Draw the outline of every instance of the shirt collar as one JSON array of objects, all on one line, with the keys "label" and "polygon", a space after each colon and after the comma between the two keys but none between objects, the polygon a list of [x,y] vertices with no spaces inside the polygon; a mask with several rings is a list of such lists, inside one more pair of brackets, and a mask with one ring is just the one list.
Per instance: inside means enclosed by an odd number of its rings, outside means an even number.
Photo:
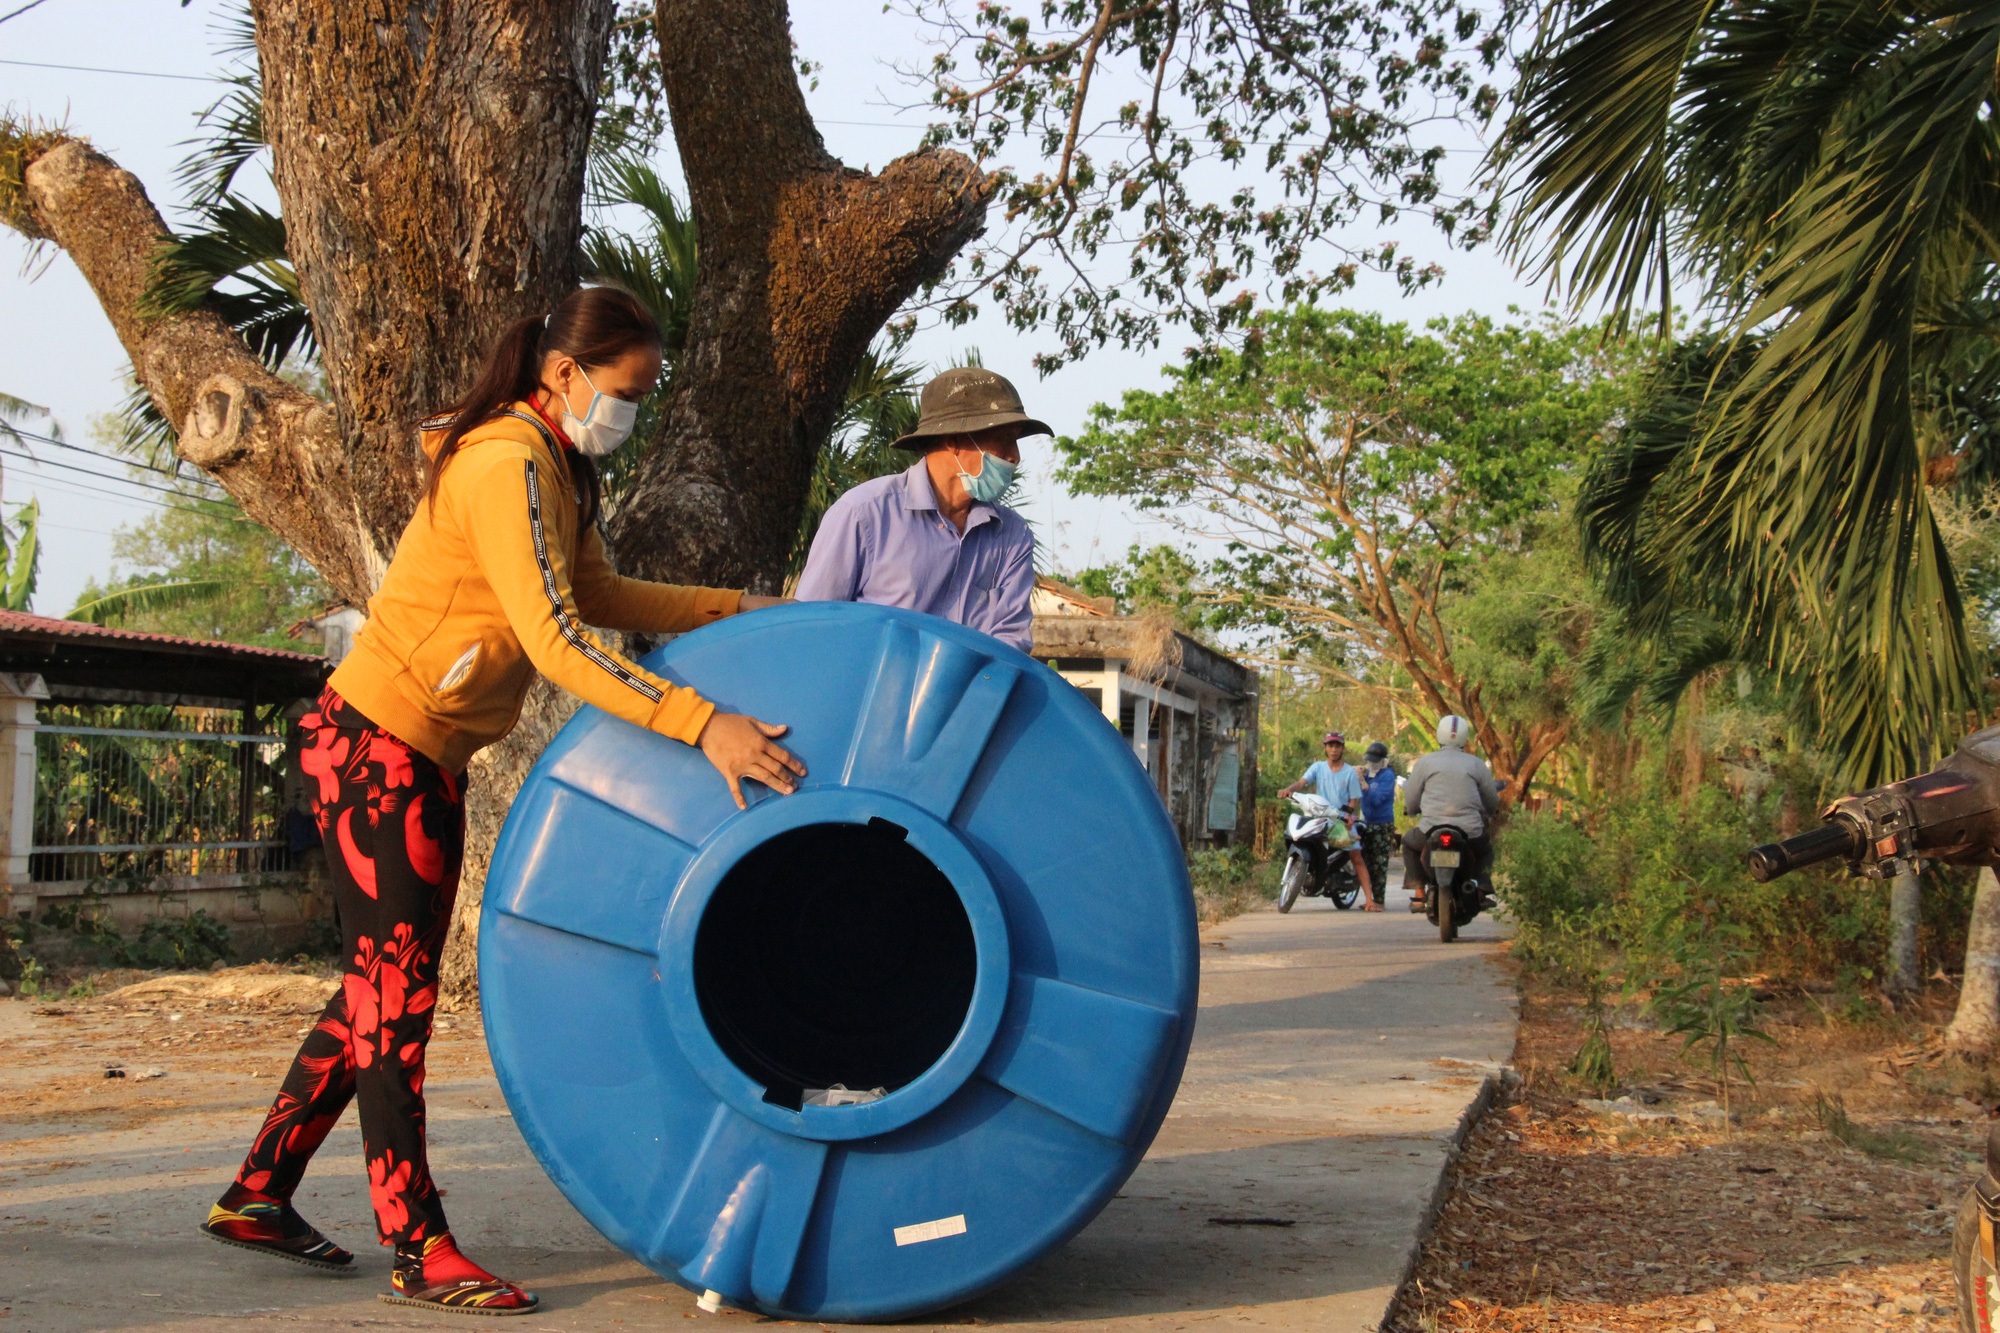
[{"label": "shirt collar", "polygon": [[[902,474],[902,507],[908,511],[927,511],[942,514],[925,460],[921,458]],[[982,501],[974,500],[966,522],[966,530],[997,518],[994,507]]]}]

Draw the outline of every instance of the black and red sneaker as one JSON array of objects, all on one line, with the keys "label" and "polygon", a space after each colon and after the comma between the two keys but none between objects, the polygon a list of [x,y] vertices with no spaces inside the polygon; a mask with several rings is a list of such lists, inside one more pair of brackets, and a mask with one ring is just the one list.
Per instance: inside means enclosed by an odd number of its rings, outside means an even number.
[{"label": "black and red sneaker", "polygon": [[217,1202],[199,1230],[221,1243],[263,1253],[325,1271],[352,1272],[353,1254],[333,1243],[298,1214],[287,1201],[258,1201],[246,1201],[231,1208]]},{"label": "black and red sneaker", "polygon": [[391,1279],[393,1293],[379,1296],[384,1303],[431,1308],[446,1312],[491,1316],[525,1315],[539,1307],[539,1297],[519,1286],[493,1275],[463,1256],[449,1231],[421,1241],[397,1244]]}]

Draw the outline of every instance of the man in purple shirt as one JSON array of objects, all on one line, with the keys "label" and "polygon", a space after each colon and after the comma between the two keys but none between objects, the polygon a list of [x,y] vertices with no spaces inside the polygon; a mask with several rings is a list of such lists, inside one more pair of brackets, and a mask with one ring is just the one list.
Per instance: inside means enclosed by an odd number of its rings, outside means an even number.
[{"label": "man in purple shirt", "polygon": [[905,472],[865,482],[842,495],[824,515],[794,594],[798,601],[841,600],[903,607],[953,620],[989,634],[1026,653],[1032,640],[1033,536],[1025,520],[998,501],[1012,483],[1020,457],[1017,440],[1026,435],[1052,433],[1047,425],[1025,415],[1018,393],[1008,380],[981,367],[946,370],[923,388],[918,426],[895,444],[923,455]]}]

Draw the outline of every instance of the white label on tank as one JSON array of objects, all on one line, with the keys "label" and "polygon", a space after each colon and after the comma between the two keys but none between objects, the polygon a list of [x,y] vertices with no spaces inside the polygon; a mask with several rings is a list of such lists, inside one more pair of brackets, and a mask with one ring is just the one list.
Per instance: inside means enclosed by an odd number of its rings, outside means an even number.
[{"label": "white label on tank", "polygon": [[967,1233],[966,1217],[963,1214],[895,1228],[893,1234],[898,1247],[924,1242]]}]

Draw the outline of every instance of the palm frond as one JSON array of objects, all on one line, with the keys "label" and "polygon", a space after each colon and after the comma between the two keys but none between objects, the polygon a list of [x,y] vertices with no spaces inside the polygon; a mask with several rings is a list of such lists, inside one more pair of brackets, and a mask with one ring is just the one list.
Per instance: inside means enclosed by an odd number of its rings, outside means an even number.
[{"label": "palm frond", "polygon": [[[167,241],[156,256],[153,281],[140,303],[143,314],[178,313],[207,306],[215,310],[239,332],[267,365],[276,368],[295,352],[309,356],[317,351],[313,328],[286,245],[284,219],[241,197],[227,195],[203,211],[205,228]],[[232,281],[238,289],[222,287]]]},{"label": "palm frond", "polygon": [[684,347],[691,314],[699,249],[694,220],[649,163],[629,159],[607,169],[596,202],[603,206],[629,205],[644,210],[645,227],[633,235],[596,227],[585,230],[580,265],[585,280],[614,283],[633,293],[652,310],[662,329],[664,353],[670,369]]},{"label": "palm frond", "polygon": [[226,580],[180,580],[124,588],[78,602],[64,618],[101,625],[121,621],[128,616],[180,609],[211,603],[227,595],[232,585]]},{"label": "palm frond", "polygon": [[30,443],[18,428],[22,423],[38,419],[42,421],[48,438],[60,441],[63,437],[62,428],[46,407],[0,392],[0,439],[6,439],[31,452]]},{"label": "palm frond", "polygon": [[191,150],[176,168],[175,178],[195,208],[205,208],[222,202],[232,191],[237,177],[268,145],[263,119],[262,92],[254,76],[238,75],[226,80],[233,86],[199,116],[198,123],[209,133],[183,142]]},{"label": "palm frond", "polygon": [[1551,28],[1527,59],[1515,114],[1487,166],[1505,183],[1513,209],[1505,244],[1535,275],[1567,288],[1574,299],[1608,289],[1614,309],[1629,310],[1650,290],[1661,293],[1663,311],[1670,306],[1671,238],[1678,201],[1674,188],[1675,109],[1684,94],[1685,69],[1700,43],[1715,0],[1663,0],[1653,3],[1606,0],[1583,14],[1567,3],[1556,8],[1556,17],[1573,16],[1559,31]]},{"label": "palm frond", "polygon": [[176,169],[175,180],[188,194],[191,206],[201,210],[221,203],[231,192],[237,175],[268,145],[262,114],[262,91],[254,19],[247,5],[240,5],[217,19],[212,30],[219,36],[215,53],[237,69],[221,78],[229,89],[199,115],[198,123],[207,133],[182,144],[191,149]]}]

